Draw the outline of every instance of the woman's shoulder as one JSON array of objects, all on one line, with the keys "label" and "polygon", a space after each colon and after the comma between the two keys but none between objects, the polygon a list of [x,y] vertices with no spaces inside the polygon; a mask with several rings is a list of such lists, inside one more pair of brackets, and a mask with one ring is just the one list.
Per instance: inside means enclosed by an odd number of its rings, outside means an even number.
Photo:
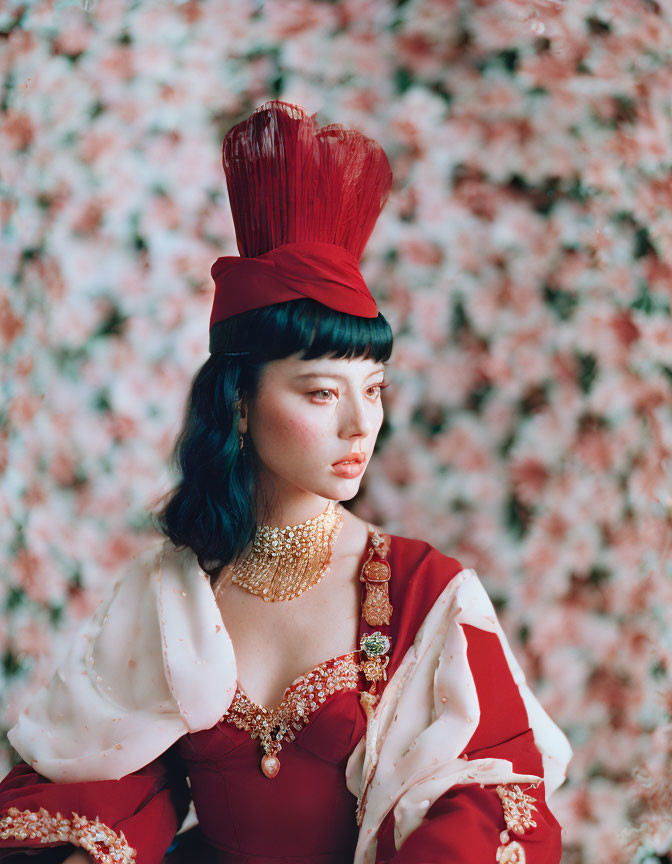
[{"label": "woman's shoulder", "polygon": [[6,737],[25,762],[55,782],[117,779],[141,768],[163,752],[185,733],[211,728],[229,707],[235,691],[236,666],[232,645],[206,577],[200,571],[194,552],[157,536],[128,558],[121,573],[90,617],[82,621],[71,636],[68,651],[55,670],[50,683],[36,693]]},{"label": "woman's shoulder", "polygon": [[391,591],[393,600],[403,607],[407,613],[423,615],[430,609],[446,587],[464,568],[459,560],[447,553],[441,551],[428,541],[394,534],[387,532],[390,542],[388,558],[392,572],[391,581]]},{"label": "woman's shoulder", "polygon": [[428,541],[422,539],[387,533],[390,540],[390,554],[394,556],[400,564],[415,573],[421,572],[425,576],[441,576],[445,578],[451,578],[463,569],[463,565],[458,559],[446,552],[441,551]]}]

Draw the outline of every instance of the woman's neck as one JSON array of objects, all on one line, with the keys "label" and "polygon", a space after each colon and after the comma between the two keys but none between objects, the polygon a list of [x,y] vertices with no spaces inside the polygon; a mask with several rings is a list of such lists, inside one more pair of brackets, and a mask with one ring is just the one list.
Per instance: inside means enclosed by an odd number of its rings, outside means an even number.
[{"label": "woman's neck", "polygon": [[299,525],[324,513],[329,503],[329,499],[314,497],[311,502],[290,504],[284,502],[269,512],[261,513],[257,523],[273,527],[282,528],[288,526]]},{"label": "woman's neck", "polygon": [[289,487],[279,488],[277,485],[270,490],[262,484],[262,491],[257,512],[257,523],[274,527],[283,528],[289,525],[299,525],[324,513],[329,503],[330,499],[306,491],[297,487]]}]

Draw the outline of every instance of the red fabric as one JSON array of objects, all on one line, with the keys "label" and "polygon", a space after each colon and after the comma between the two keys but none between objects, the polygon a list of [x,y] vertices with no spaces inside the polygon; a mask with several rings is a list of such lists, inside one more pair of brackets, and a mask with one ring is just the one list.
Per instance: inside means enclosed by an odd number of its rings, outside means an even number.
[{"label": "red fabric", "polygon": [[228,317],[253,308],[308,296],[334,309],[365,317],[377,317],[377,307],[360,274],[358,263],[378,217],[389,196],[393,176],[386,155],[376,141],[336,123],[321,128],[303,107],[274,99],[258,107],[247,119],[234,126],[224,138],[222,156],[240,260],[231,255],[219,258],[211,268],[216,290],[209,327]]},{"label": "red fabric", "polygon": [[[494,785],[474,785],[454,787],[434,802],[420,827],[410,835],[399,851],[395,850],[393,833],[394,821],[392,811],[380,827],[376,864],[426,864],[430,862],[449,861],[453,864],[479,864],[496,861],[500,832],[506,829],[503,807]],[[471,759],[492,757],[509,759],[518,773],[533,773],[543,776],[541,756],[536,748],[523,703],[496,635],[465,624],[464,629],[468,644],[467,655],[477,688],[481,717],[478,726],[463,753]],[[561,828],[545,802],[544,784],[535,787],[525,783],[520,789],[534,797],[537,810],[532,816],[538,825],[521,836],[511,833],[511,838],[518,841],[525,850],[527,864],[559,864],[561,857]]]},{"label": "red fabric", "polygon": [[[136,864],[159,864],[186,815],[189,804],[189,791],[184,774],[172,753],[168,752],[136,772],[118,780],[98,781],[82,783],[54,783],[38,774],[24,762],[18,763],[0,783],[0,815],[5,816],[10,807],[37,812],[42,806],[53,816],[59,813],[71,820],[73,812],[92,820],[97,817],[118,834],[123,833],[128,843],[137,850]],[[15,853],[16,847],[46,849],[60,844],[43,844],[38,840],[0,839],[0,861]]]},{"label": "red fabric", "polygon": [[[365,729],[365,718],[356,691],[342,691],[329,696],[291,742],[280,750],[281,770],[271,781],[260,773],[261,745],[226,720],[207,730],[183,736],[167,753],[140,772],[117,781],[81,784],[51,784],[25,766],[0,782],[0,816],[11,806],[64,812],[71,809],[93,818],[96,814],[113,827],[120,827],[139,852],[136,864],[158,864],[184,814],[184,776],[189,775],[191,790],[208,854],[198,854],[199,864],[351,864],[358,834],[355,818],[356,799],[345,786],[345,764]],[[494,864],[500,831],[505,828],[503,809],[494,787],[473,785],[455,788],[434,802],[421,826],[411,834],[398,852],[394,849],[392,812],[379,831],[378,863],[423,864],[449,861],[453,864]],[[540,756],[535,747],[522,703],[496,636],[465,625],[468,642],[468,658],[474,672],[482,718],[465,751],[470,758],[492,755],[510,759],[517,770],[540,772]],[[445,586],[462,569],[458,560],[442,555],[426,543],[393,535],[388,557],[391,567],[390,598],[394,609],[389,632],[393,643],[387,676],[392,677],[423,619]],[[542,788],[533,792],[538,802],[537,827],[519,839],[527,853],[527,864],[556,864],[560,859],[560,828],[543,801]],[[0,851],[21,845],[0,840]],[[360,635],[373,629],[361,618]],[[30,793],[17,790],[24,783]]]},{"label": "red fabric", "polygon": [[[216,287],[209,328],[219,321],[242,312],[276,303],[308,297],[339,311],[363,317],[377,317],[378,311],[375,301],[361,275],[356,259],[346,250],[334,244],[305,241],[283,245],[256,258],[228,256],[218,258],[210,270]],[[232,290],[237,285],[245,288]]]}]

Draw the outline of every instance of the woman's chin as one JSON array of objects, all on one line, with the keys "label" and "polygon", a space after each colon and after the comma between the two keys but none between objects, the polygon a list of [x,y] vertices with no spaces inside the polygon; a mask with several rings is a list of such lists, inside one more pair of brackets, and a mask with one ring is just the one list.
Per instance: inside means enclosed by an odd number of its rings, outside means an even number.
[{"label": "woman's chin", "polygon": [[340,501],[350,500],[356,495],[359,490],[361,477],[353,479],[333,478],[330,483],[325,484],[318,488],[312,487],[304,487],[308,491],[327,500]]},{"label": "woman's chin", "polygon": [[355,478],[335,478],[333,482],[330,486],[335,490],[334,495],[330,494],[325,496],[339,500],[348,500],[354,497],[359,490],[363,474]]}]

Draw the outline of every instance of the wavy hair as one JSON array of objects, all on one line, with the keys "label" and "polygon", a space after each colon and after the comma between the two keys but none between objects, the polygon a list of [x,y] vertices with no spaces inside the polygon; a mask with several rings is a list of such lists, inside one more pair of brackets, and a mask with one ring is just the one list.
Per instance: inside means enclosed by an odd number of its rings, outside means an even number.
[{"label": "wavy hair", "polygon": [[167,495],[167,502],[158,513],[151,514],[158,529],[178,547],[190,547],[196,555],[200,566],[211,578],[238,556],[254,536],[257,522],[259,465],[251,439],[247,435],[244,449],[240,451],[238,433],[239,407],[235,404],[239,394],[253,401],[262,372],[269,362],[296,354],[306,360],[322,357],[372,359],[376,362],[386,362],[392,354],[393,336],[389,324],[380,312],[376,318],[359,317],[336,311],[308,298],[253,309],[216,323],[218,353],[212,353],[193,378],[185,407],[183,424],[170,456],[170,466],[179,473],[179,482]]}]

